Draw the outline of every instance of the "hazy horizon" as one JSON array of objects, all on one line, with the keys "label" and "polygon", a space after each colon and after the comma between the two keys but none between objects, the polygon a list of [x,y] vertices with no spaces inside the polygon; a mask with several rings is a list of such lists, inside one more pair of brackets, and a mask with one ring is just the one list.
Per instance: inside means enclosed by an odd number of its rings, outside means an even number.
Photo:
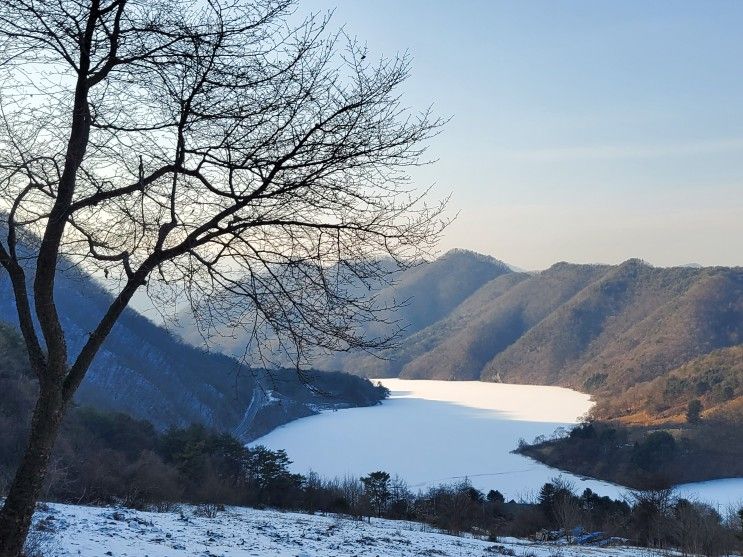
[{"label": "hazy horizon", "polygon": [[525,269],[543,269],[556,261],[617,263],[636,256],[661,267],[686,264],[743,266],[743,251],[736,240],[743,237],[743,71],[735,58],[743,47],[743,4],[732,2],[654,4],[632,1],[611,4],[577,0],[568,4],[478,0],[462,4],[413,1],[343,2],[336,0],[307,0],[301,9],[318,13],[335,8],[331,25],[366,43],[373,57],[408,51],[412,58],[412,74],[404,90],[406,103],[419,108],[433,104],[436,112],[453,119],[431,146],[430,156],[439,162],[415,172],[414,183],[422,187],[433,184],[436,197],[452,192],[451,211],[460,215],[442,239],[441,250],[460,247],[491,255]]}]

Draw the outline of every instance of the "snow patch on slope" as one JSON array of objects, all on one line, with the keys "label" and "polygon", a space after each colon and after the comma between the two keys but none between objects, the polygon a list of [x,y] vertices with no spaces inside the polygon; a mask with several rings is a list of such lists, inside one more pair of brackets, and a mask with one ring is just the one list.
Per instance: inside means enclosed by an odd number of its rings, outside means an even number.
[{"label": "snow patch on slope", "polygon": [[314,515],[230,507],[213,518],[196,517],[191,506],[174,513],[152,513],[120,509],[54,504],[46,511],[37,513],[35,523],[54,533],[47,554],[59,557],[99,557],[105,555],[116,557],[184,557],[188,556],[217,557],[275,556],[280,557],[367,557],[458,556],[479,557],[503,555],[546,557],[557,555],[564,557],[601,556],[625,557],[651,555],[646,549],[621,547],[603,548],[582,546],[574,547],[507,538],[495,542],[443,534],[417,523],[375,519],[371,523],[356,521],[333,515]]}]

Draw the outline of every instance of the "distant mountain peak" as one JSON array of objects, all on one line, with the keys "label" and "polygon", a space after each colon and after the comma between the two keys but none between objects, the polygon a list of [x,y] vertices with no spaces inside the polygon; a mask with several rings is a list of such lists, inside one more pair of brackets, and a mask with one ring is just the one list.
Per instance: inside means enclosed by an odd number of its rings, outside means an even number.
[{"label": "distant mountain peak", "polygon": [[471,259],[477,261],[487,262],[493,265],[510,271],[513,270],[512,266],[499,259],[489,255],[480,253],[475,251],[463,248],[452,248],[439,257],[437,261],[445,260],[451,258],[458,257]]},{"label": "distant mountain peak", "polygon": [[640,258],[629,258],[620,264],[620,267],[647,267],[649,268],[654,266],[646,261]]}]

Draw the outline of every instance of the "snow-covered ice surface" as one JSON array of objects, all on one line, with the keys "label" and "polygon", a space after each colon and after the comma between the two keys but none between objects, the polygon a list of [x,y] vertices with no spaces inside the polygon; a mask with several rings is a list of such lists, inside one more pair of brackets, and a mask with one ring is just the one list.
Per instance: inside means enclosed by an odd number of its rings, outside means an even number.
[{"label": "snow-covered ice surface", "polygon": [[[539,435],[549,436],[559,427],[570,427],[593,406],[589,395],[558,387],[501,384],[497,383],[383,379],[382,383],[391,390],[391,397],[378,406],[327,412],[292,422],[252,442],[274,449],[285,449],[292,460],[294,471],[306,473],[312,470],[325,477],[359,476],[375,470],[385,470],[406,480],[413,489],[467,478],[480,490],[498,489],[508,498],[532,498],[544,483],[561,474],[572,481],[580,492],[587,486],[598,493],[616,498],[624,495],[626,489],[609,483],[566,474],[511,452],[518,444],[520,438],[530,441]],[[722,506],[743,501],[743,479],[731,479],[681,486],[678,493]]]},{"label": "snow-covered ice surface", "polygon": [[684,484],[675,487],[675,491],[678,496],[687,498],[691,500],[699,501],[708,503],[720,510],[725,510],[729,508],[739,509],[743,507],[743,478],[727,478],[703,482]]},{"label": "snow-covered ice surface", "polygon": [[493,542],[454,536],[424,530],[420,524],[375,519],[369,524],[335,516],[313,515],[229,507],[214,518],[195,517],[192,508],[185,507],[181,513],[149,513],[122,509],[100,508],[55,504],[50,506],[50,511],[37,513],[35,519],[49,525],[55,533],[52,541],[44,554],[49,557],[191,557],[236,557],[259,556],[294,557],[385,557],[406,556],[470,557],[506,555],[544,557],[614,556],[621,557],[659,555],[637,548],[605,548],[561,546],[508,538]]},{"label": "snow-covered ice surface", "polygon": [[[359,476],[375,470],[385,470],[406,480],[413,489],[469,478],[474,486],[482,490],[498,489],[508,498],[530,498],[547,481],[560,472],[512,452],[520,438],[530,441],[539,435],[551,435],[556,428],[570,426],[589,410],[592,404],[589,396],[572,390],[554,387],[515,385],[469,381],[464,382],[382,379],[382,383],[391,390],[391,397],[378,406],[329,412],[292,422],[252,442],[274,449],[284,448],[292,460],[294,471],[305,473],[312,470],[325,477]],[[611,484],[569,476],[580,490],[587,487],[603,494],[618,496],[622,490]]]}]

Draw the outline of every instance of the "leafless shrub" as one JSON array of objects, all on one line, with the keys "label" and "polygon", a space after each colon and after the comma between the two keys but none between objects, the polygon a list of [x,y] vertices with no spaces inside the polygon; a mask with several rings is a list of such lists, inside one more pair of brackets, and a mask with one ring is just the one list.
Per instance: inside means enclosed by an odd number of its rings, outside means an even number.
[{"label": "leafless shrub", "polygon": [[220,511],[224,511],[224,506],[218,504],[210,503],[204,503],[197,506],[194,511],[193,515],[199,517],[212,519],[217,517]]},{"label": "leafless shrub", "polygon": [[553,506],[553,512],[559,528],[567,531],[578,525],[580,518],[580,510],[576,496],[574,483],[564,476],[560,475],[549,480],[555,492]]},{"label": "leafless shrub", "polygon": [[736,541],[732,531],[724,525],[721,517],[718,512],[708,505],[688,501],[682,499],[677,502],[674,508],[672,526],[672,532],[675,537],[675,545],[686,555],[702,555],[710,557],[716,557],[729,554],[735,546]]},{"label": "leafless shrub", "polygon": [[24,545],[23,553],[23,557],[50,557],[56,554],[58,549],[58,544],[55,539],[54,530],[46,526],[42,523],[31,529]]},{"label": "leafless shrub", "polygon": [[177,503],[169,501],[158,501],[150,505],[150,509],[154,512],[161,513],[176,513],[181,511],[181,505]]}]

